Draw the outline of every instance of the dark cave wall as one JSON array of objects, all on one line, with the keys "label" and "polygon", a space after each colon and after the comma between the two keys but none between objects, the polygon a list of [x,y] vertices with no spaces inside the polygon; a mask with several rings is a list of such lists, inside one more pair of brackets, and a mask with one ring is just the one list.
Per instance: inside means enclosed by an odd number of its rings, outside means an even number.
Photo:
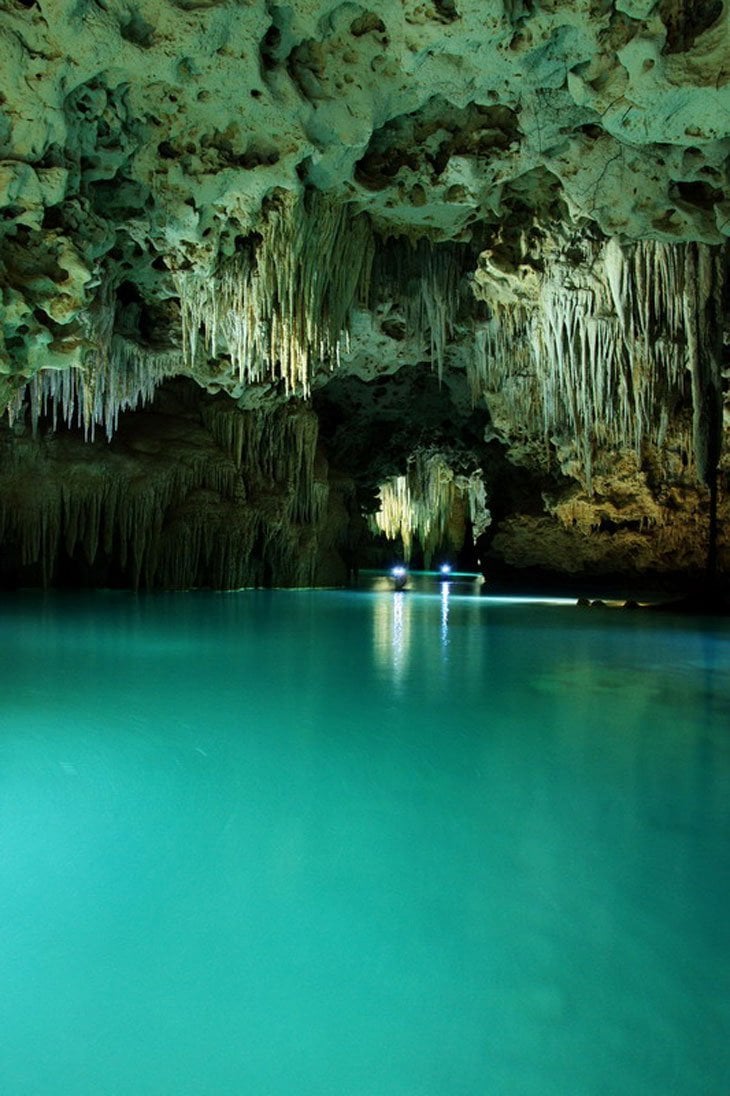
[{"label": "dark cave wall", "polygon": [[[114,438],[85,439],[82,432],[41,417],[36,433],[24,418],[0,427],[0,582],[6,587],[39,585],[164,588],[339,585],[352,581],[360,567],[386,567],[402,555],[402,545],[375,535],[368,521],[378,504],[377,484],[404,472],[414,451],[445,453],[456,469],[482,469],[493,522],[475,542],[463,504],[455,508],[438,552],[457,564],[520,584],[532,573],[571,577],[613,575],[631,583],[652,575],[676,581],[701,574],[706,559],[709,493],[679,449],[605,452],[596,462],[592,492],[564,472],[555,452],[531,442],[509,445],[497,438],[486,407],[474,408],[465,394],[463,374],[447,375],[443,385],[425,362],[372,382],[337,375],[315,392],[311,405],[296,399],[245,411],[223,393],[213,397],[185,378],[164,383],[150,407],[122,415]],[[722,466],[719,497],[719,571],[729,570],[727,469]],[[423,545],[415,541],[411,565],[423,564]]]},{"label": "dark cave wall", "polygon": [[345,501],[353,486],[343,477],[330,479],[327,462],[318,446],[317,419],[301,402],[259,412],[240,412],[232,401],[212,398],[187,380],[162,387],[150,409],[124,414],[114,439],[85,440],[80,430],[52,429],[42,419],[36,434],[23,422],[0,426],[0,574],[5,585],[84,585],[178,588],[200,587],[227,588],[266,585],[297,586],[345,582],[345,565],[336,548],[348,521]]}]

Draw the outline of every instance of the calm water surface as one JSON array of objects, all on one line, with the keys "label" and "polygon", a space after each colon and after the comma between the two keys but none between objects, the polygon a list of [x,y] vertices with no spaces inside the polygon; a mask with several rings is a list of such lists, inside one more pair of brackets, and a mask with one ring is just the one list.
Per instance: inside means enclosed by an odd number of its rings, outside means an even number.
[{"label": "calm water surface", "polygon": [[730,626],[634,613],[500,603],[444,593],[247,592],[233,595],[21,595],[0,601],[0,1092],[17,1096],[725,1096],[730,1081]]}]

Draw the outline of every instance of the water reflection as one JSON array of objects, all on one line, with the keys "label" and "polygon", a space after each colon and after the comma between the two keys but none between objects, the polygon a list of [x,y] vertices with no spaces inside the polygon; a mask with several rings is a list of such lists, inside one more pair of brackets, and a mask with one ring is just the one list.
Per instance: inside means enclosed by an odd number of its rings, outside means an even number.
[{"label": "water reflection", "polygon": [[442,647],[446,648],[448,644],[448,630],[449,608],[450,582],[443,582],[441,585],[441,639]]},{"label": "water reflection", "polygon": [[[438,613],[434,612],[436,605],[434,596],[424,600],[408,591],[391,591],[376,598],[373,603],[373,638],[374,656],[381,672],[398,684],[407,677],[411,664],[412,649],[423,643],[434,651],[439,650],[445,656],[450,643],[450,618],[453,610],[458,611],[453,603],[451,582],[440,583],[438,598]],[[429,681],[427,674],[422,687],[428,687]]]},{"label": "water reflection", "polygon": [[377,660],[381,669],[389,672],[395,682],[399,682],[407,669],[411,636],[411,597],[405,591],[396,591],[392,595],[380,597],[375,601],[373,617],[374,646]]}]

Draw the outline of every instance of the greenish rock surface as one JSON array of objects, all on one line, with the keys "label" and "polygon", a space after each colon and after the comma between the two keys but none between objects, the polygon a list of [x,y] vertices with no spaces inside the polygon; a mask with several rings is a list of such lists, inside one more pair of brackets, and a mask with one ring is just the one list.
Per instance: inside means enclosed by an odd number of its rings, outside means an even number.
[{"label": "greenish rock surface", "polygon": [[[478,534],[480,552],[517,567],[626,573],[698,571],[706,555],[710,482],[719,468],[719,565],[728,569],[728,239],[730,235],[730,5],[664,0],[434,0],[430,2],[247,4],[224,0],[0,0],[0,402],[5,410],[0,496],[4,538],[1,573],[52,577],[60,555],[110,560],[95,577],[171,585],[338,582],[352,565],[379,487],[406,502],[394,525],[432,539],[424,514],[454,548]],[[319,463],[319,479],[293,471],[304,461],[290,428],[290,416],[311,421],[306,461]],[[449,483],[473,486],[439,492],[421,471],[434,457]],[[150,497],[120,520],[142,479]],[[241,432],[257,440],[245,463],[236,449]],[[233,481],[213,484],[226,459]],[[169,470],[196,468],[173,484]]]}]

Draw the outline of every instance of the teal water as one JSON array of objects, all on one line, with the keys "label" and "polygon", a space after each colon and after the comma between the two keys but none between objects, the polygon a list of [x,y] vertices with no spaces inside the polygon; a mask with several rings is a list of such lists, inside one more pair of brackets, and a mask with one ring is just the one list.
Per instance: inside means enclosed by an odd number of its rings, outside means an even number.
[{"label": "teal water", "polygon": [[14,1096],[724,1096],[730,1082],[730,626],[637,613],[498,602],[444,593],[248,592],[231,595],[24,595],[0,601],[0,1093]]}]

